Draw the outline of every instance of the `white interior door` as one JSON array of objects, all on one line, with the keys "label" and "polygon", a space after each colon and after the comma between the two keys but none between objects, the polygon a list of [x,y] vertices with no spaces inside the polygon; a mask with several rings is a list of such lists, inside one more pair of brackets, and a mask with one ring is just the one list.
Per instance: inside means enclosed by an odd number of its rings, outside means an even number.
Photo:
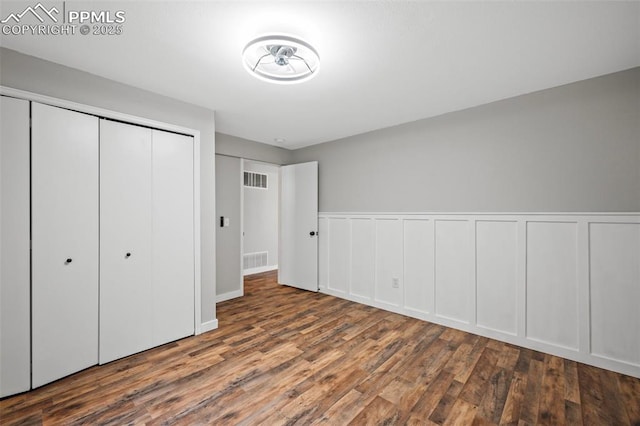
[{"label": "white interior door", "polygon": [[30,234],[29,142],[29,101],[2,96],[0,100],[0,285],[0,398],[30,389]]},{"label": "white interior door", "polygon": [[105,363],[152,347],[153,313],[152,309],[153,291],[151,279],[152,186],[151,149],[152,129],[105,120],[100,120],[100,321],[100,364]]},{"label": "white interior door", "polygon": [[152,135],[153,202],[153,257],[152,261],[153,309],[153,345],[159,345],[194,334],[195,327],[194,316],[194,216],[193,149],[193,137],[155,130]]},{"label": "white interior door", "polygon": [[98,360],[98,129],[98,118],[33,102],[32,107],[32,331],[32,386],[37,387],[96,364]]},{"label": "white interior door", "polygon": [[318,291],[318,239],[317,235],[318,197],[318,162],[310,162],[281,167],[280,225],[279,264],[278,283],[312,291]]}]

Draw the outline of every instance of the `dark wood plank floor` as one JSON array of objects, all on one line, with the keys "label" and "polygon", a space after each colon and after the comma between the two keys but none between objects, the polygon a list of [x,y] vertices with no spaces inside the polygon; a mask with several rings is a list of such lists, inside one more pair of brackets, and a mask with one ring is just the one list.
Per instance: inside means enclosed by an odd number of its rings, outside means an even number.
[{"label": "dark wood plank floor", "polygon": [[640,380],[629,377],[324,295],[276,285],[274,273],[264,273],[246,279],[245,297],[218,304],[219,329],[84,371],[31,392],[0,400],[0,424],[260,424],[267,425],[290,424],[409,424],[413,425],[530,424],[640,425]]}]

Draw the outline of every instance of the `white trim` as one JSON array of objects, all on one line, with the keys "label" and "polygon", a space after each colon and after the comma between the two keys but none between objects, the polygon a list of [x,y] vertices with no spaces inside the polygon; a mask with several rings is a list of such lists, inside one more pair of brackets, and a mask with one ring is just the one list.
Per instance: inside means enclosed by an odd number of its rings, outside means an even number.
[{"label": "white trim", "polygon": [[202,308],[201,300],[202,286],[201,255],[201,203],[200,196],[201,192],[200,153],[200,132],[195,130],[194,139],[194,157],[193,162],[194,184],[194,287],[194,305],[195,335],[201,334],[203,331],[201,307]]},{"label": "white trim", "polygon": [[[214,182],[213,183],[212,191],[213,201],[213,218],[212,235],[213,255],[208,261],[212,267],[213,292],[215,296],[217,289],[217,258],[216,254],[217,226],[216,213],[217,209],[216,198],[216,189],[215,180],[216,172],[215,149],[215,117],[213,117],[214,133],[213,147],[214,157],[212,161]],[[218,327],[217,312],[217,308],[214,297],[213,303],[214,317],[212,321],[202,322],[202,316],[201,309],[202,303],[201,292],[202,284],[200,284],[200,290],[198,294],[198,299],[199,301],[196,307],[198,321],[195,323],[200,324],[197,328],[200,334],[211,329],[207,328],[205,329],[204,324],[215,322],[215,327],[213,329]],[[197,251],[200,255],[197,259],[200,266],[199,273],[201,275],[201,242],[200,243],[200,250]],[[199,218],[198,223],[201,223],[200,209],[198,209]],[[198,161],[197,167],[200,172],[200,165]],[[199,232],[197,236],[199,240],[200,238]],[[198,202],[200,201],[200,197],[198,197]],[[199,279],[201,283],[201,277]]]},{"label": "white trim", "polygon": [[240,225],[239,223],[240,232],[239,236],[240,240],[240,275],[240,281],[239,286],[240,296],[243,295],[244,289],[244,231],[244,204],[245,191],[244,180],[244,175],[245,159],[240,157],[240,175],[239,179],[240,191]]},{"label": "white trim", "polygon": [[194,137],[194,156],[193,160],[194,170],[194,287],[194,335],[202,333],[205,328],[201,318],[201,292],[202,288],[201,267],[201,230],[200,193],[201,189],[200,180],[200,131],[195,129],[175,125],[128,114],[66,100],[8,87],[0,85],[0,95],[22,99],[93,115],[100,117],[113,119],[129,123],[136,124],[190,136]]},{"label": "white trim", "polygon": [[410,217],[417,216],[443,216],[443,217],[455,215],[468,216],[559,216],[620,216],[637,217],[640,212],[529,212],[525,211],[519,212],[444,212],[433,211],[435,212],[318,212],[319,216],[335,217],[354,216],[379,217],[390,216]]},{"label": "white trim", "polygon": [[214,330],[218,328],[218,321],[219,320],[215,319],[202,323],[201,326],[201,333],[203,333]]},{"label": "white trim", "polygon": [[244,276],[261,273],[276,270],[278,269],[278,265],[267,265],[267,266],[251,268],[247,269],[243,271],[243,276]]},{"label": "white trim", "polygon": [[243,288],[239,290],[237,290],[221,294],[216,296],[216,303],[224,302],[225,301],[244,296]]},{"label": "white trim", "polygon": [[84,113],[131,123],[182,134],[190,135],[195,137],[196,133],[201,133],[197,130],[128,114],[75,102],[12,88],[4,86],[0,86],[0,95],[8,96],[27,100],[76,111]]}]

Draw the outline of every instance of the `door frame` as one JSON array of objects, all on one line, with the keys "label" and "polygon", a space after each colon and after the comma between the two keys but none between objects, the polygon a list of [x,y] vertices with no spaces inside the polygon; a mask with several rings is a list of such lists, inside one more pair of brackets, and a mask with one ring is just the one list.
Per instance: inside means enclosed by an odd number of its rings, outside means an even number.
[{"label": "door frame", "polygon": [[[186,135],[193,137],[194,143],[193,171],[194,177],[194,335],[218,328],[217,318],[203,323],[201,315],[201,252],[200,247],[201,231],[200,196],[201,191],[200,178],[200,131],[198,130],[176,125],[97,107],[12,88],[0,85],[0,94],[7,96],[61,108],[128,123]],[[213,263],[215,272],[215,258],[209,261]],[[215,228],[213,238],[215,239]]]},{"label": "door frame", "polygon": [[245,231],[244,226],[244,198],[245,194],[244,181],[244,176],[245,158],[240,158],[239,182],[240,184],[240,221],[239,225],[240,247],[240,279],[240,291],[242,296],[244,296],[244,235]]}]

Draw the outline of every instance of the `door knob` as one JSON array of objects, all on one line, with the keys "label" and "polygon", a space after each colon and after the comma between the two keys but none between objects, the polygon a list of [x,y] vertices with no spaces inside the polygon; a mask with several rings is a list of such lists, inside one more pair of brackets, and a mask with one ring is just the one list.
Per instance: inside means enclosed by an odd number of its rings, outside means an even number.
[{"label": "door knob", "polygon": [[309,235],[313,237],[314,235],[315,237],[316,233],[315,231],[311,231]]},{"label": "door knob", "polygon": [[129,253],[128,251],[125,256],[127,258],[129,258],[131,255],[130,251]]},{"label": "door knob", "polygon": [[67,258],[66,261],[67,265],[68,264],[72,262],[72,258]]}]

